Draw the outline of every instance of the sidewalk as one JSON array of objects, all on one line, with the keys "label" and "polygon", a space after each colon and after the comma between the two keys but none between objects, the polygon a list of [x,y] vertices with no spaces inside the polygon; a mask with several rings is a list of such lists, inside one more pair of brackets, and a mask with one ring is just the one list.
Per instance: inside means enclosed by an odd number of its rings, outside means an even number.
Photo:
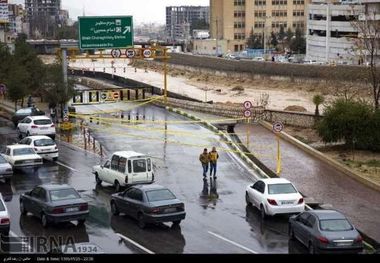
[{"label": "sidewalk", "polygon": [[[314,198],[318,202],[328,205],[332,205],[332,208],[340,211],[345,214],[354,225],[370,237],[380,243],[380,193],[343,174],[343,173],[306,153],[288,142],[281,140],[282,167],[281,176],[293,182],[299,190],[308,197]],[[275,172],[276,168],[276,159],[277,147],[275,135],[263,127],[258,125],[237,124],[235,128],[235,132],[244,144],[247,140],[247,128],[249,129],[250,151],[256,154],[262,162]]]}]

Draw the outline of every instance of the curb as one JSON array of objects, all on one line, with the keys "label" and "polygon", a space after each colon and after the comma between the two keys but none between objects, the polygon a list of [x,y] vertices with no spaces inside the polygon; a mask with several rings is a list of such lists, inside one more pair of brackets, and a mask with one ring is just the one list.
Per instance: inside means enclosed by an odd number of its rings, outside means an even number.
[{"label": "curb", "polygon": [[164,107],[169,111],[176,113],[194,120],[201,121],[207,128],[223,138],[226,142],[233,150],[237,152],[240,157],[247,163],[257,172],[260,177],[265,178],[271,178],[252,161],[251,160],[244,152],[240,150],[240,147],[227,135],[216,127],[210,123],[203,120],[197,117],[183,111],[172,107]]},{"label": "curb", "polygon": [[[325,155],[319,151],[307,145],[284,132],[280,132],[280,137],[286,141],[292,144],[322,161],[335,168],[346,175],[367,186],[375,190],[380,192],[380,185],[376,183],[371,181],[357,173],[353,172],[341,164],[337,161]],[[272,131],[272,125],[265,121],[261,121],[260,124],[265,128]]]}]

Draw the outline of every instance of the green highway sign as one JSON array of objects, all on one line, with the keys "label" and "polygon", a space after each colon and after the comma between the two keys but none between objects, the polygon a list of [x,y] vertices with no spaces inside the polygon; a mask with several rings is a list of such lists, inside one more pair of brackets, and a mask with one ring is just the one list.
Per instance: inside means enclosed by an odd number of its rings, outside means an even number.
[{"label": "green highway sign", "polygon": [[132,16],[119,16],[93,17],[79,17],[79,41],[80,49],[108,49],[125,48],[133,45],[133,20]]}]

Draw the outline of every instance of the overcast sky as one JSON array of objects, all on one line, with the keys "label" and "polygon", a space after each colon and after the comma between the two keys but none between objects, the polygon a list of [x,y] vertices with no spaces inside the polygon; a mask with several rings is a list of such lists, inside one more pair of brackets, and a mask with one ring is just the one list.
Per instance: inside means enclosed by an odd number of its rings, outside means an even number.
[{"label": "overcast sky", "polygon": [[[103,15],[103,16],[112,15],[132,15],[134,18],[134,23],[139,23],[146,22],[144,23],[157,22],[165,25],[165,6],[192,5],[196,5],[209,6],[209,0],[62,0],[62,9],[68,9],[70,14],[70,18],[77,20],[77,17],[82,15],[84,8],[86,16]],[[25,0],[9,0],[9,3],[20,3],[24,4]]]}]

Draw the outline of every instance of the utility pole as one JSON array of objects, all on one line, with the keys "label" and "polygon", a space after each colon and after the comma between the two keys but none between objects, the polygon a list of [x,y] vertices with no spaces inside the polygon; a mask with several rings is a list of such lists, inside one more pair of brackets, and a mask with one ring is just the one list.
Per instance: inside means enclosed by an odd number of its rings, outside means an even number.
[{"label": "utility pole", "polygon": [[218,23],[218,18],[216,18],[216,55],[218,58],[219,52],[219,40],[218,42],[219,35],[219,31],[218,26],[219,28]]}]

